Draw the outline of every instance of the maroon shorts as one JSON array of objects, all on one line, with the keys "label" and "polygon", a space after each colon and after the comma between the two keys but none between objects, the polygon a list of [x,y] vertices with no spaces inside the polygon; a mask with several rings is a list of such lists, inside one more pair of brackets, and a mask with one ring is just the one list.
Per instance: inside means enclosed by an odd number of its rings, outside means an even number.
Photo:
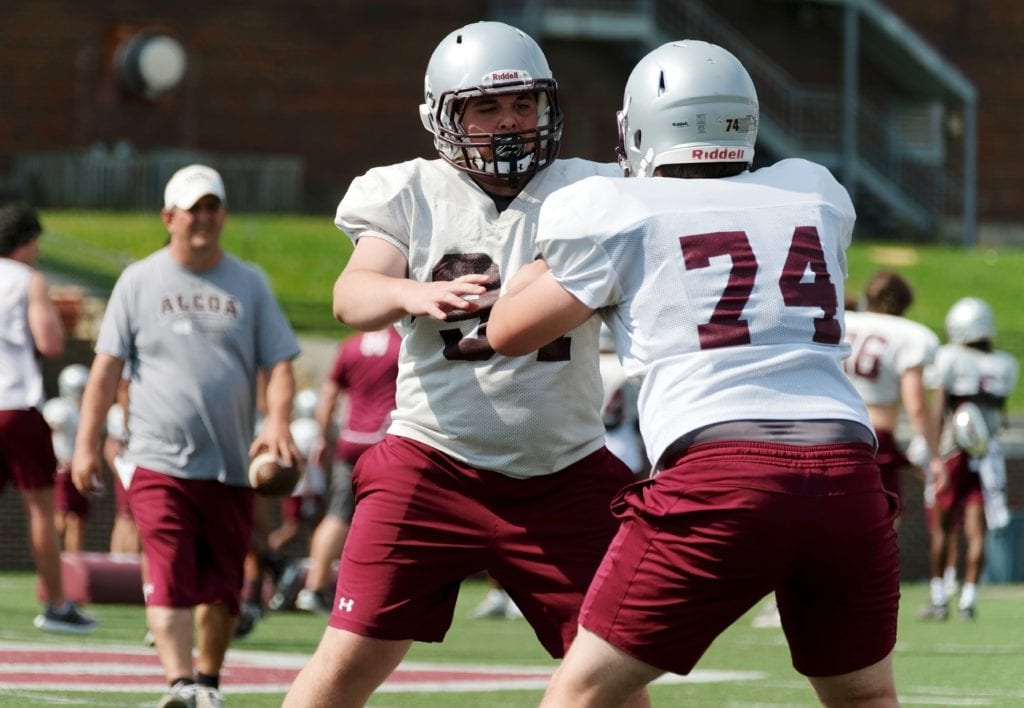
[{"label": "maroon shorts", "polygon": [[302,520],[303,516],[302,512],[303,500],[303,496],[287,496],[280,500],[280,513],[282,521],[290,521],[297,522]]},{"label": "maroon shorts", "polygon": [[15,487],[22,490],[53,488],[57,462],[52,445],[52,432],[39,410],[33,408],[26,410],[0,410],[0,492],[10,479]]},{"label": "maroon shorts", "polygon": [[69,467],[64,466],[59,469],[55,479],[55,507],[56,511],[77,516],[81,518],[87,518],[90,510],[90,500],[79,491],[74,485]]},{"label": "maroon shorts", "polygon": [[884,489],[896,496],[902,506],[902,483],[901,478],[903,470],[912,465],[902,452],[892,431],[876,430],[878,445],[875,459],[880,471]]},{"label": "maroon shorts", "polygon": [[604,447],[559,472],[522,480],[465,465],[423,443],[390,435],[360,457],[353,474],[356,508],[341,562],[330,625],[365,636],[391,640],[441,641],[450,625],[461,581],[484,570],[500,583],[523,612],[546,650],[554,657],[562,656],[576,634],[578,609],[592,577],[618,525],[609,508],[610,500],[633,478],[629,469]]},{"label": "maroon shorts", "polygon": [[182,479],[140,467],[136,469],[128,491],[131,508],[138,527],[147,566],[148,580],[145,589],[146,605],[183,608],[210,603],[224,603],[233,614],[238,614],[243,578],[243,562],[249,547],[253,521],[253,491],[248,488],[227,486],[215,481]]},{"label": "maroon shorts", "polygon": [[129,502],[128,494],[124,487],[119,474],[114,470],[112,474],[113,481],[112,485],[114,489],[115,499],[115,511],[116,515],[132,518],[132,514]]},{"label": "maroon shorts", "polygon": [[936,509],[946,514],[954,512],[959,516],[967,505],[983,505],[983,495],[980,475],[970,467],[970,458],[965,452],[960,452],[945,460],[945,466],[947,477],[947,482],[943,489],[936,493],[935,505]]},{"label": "maroon shorts", "polygon": [[669,469],[623,490],[612,507],[623,523],[596,575],[580,614],[580,624],[633,657],[667,672],[687,674],[717,635],[774,590],[794,667],[805,676],[831,676],[861,669],[884,658],[895,645],[899,596],[898,543],[892,525],[896,510],[896,500],[883,490],[870,446],[859,444],[789,446],[770,443],[718,442],[694,446]]}]

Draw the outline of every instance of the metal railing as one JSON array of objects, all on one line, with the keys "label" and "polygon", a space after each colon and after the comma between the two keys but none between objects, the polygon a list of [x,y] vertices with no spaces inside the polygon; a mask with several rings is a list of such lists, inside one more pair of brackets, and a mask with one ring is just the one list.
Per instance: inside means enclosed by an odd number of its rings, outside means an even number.
[{"label": "metal railing", "polygon": [[[843,113],[841,88],[829,86],[801,86],[769,56],[739,31],[715,14],[701,0],[524,0],[520,2],[491,2],[495,14],[509,20],[518,19],[527,30],[539,36],[576,36],[613,41],[628,39],[652,47],[677,37],[696,37],[727,47],[745,64],[757,88],[762,110],[762,131],[759,138],[771,152],[785,156],[801,156],[820,161],[835,169],[842,169],[842,137]],[[907,221],[924,230],[939,226],[963,201],[953,192],[962,182],[947,165],[920,162],[900,150],[900,138],[881,110],[860,96],[855,128],[858,146],[856,164],[867,165],[854,176],[842,175],[843,180],[852,178]],[[631,26],[649,28],[626,37]]]},{"label": "metal railing", "polygon": [[296,156],[252,155],[221,155],[189,150],[170,149],[136,153],[90,149],[20,154],[13,159],[13,179],[33,202],[41,206],[134,210],[158,209],[162,206],[163,188],[170,177],[179,167],[196,162],[207,163],[220,171],[225,181],[229,202],[233,211],[282,212],[301,210],[304,161]]}]

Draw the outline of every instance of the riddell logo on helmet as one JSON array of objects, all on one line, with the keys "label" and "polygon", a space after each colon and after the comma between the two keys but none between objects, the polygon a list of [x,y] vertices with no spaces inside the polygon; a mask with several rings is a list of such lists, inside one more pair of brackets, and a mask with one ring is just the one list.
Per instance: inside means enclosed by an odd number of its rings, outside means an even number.
[{"label": "riddell logo on helmet", "polygon": [[694,148],[691,152],[691,158],[695,161],[733,161],[746,159],[746,150],[743,148],[723,148],[719,147],[708,150],[703,148]]},{"label": "riddell logo on helmet", "polygon": [[495,71],[490,74],[490,81],[500,81],[517,80],[521,78],[521,75],[519,71],[511,70],[506,70],[502,71]]}]

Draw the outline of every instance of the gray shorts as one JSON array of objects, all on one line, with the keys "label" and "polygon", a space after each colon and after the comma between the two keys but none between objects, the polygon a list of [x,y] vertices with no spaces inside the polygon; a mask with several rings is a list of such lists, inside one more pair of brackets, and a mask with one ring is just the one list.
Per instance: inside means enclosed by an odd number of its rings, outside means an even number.
[{"label": "gray shorts", "polygon": [[351,522],[354,511],[354,496],[352,484],[352,474],[353,466],[350,462],[335,459],[332,466],[330,498],[326,514],[340,519],[346,522]]}]

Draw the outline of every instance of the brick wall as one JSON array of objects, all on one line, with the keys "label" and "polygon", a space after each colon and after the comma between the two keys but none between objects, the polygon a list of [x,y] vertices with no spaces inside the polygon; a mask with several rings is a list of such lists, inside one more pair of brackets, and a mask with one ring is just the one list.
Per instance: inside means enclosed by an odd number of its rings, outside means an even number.
[{"label": "brick wall", "polygon": [[[426,61],[440,37],[461,24],[486,18],[488,3],[480,0],[368,2],[313,0],[292,3],[258,0],[243,3],[156,2],[152,0],[9,0],[0,23],[0,71],[4,108],[0,113],[0,183],[15,152],[83,148],[99,141],[109,146],[125,138],[138,148],[181,147],[219,152],[295,154],[306,160],[304,211],[330,214],[350,180],[370,167],[433,153],[417,116]],[[980,90],[979,206],[982,219],[1023,220],[1015,173],[1024,156],[1024,143],[1012,129],[1024,100],[1024,76],[1014,70],[1024,50],[1019,40],[1024,4],[890,0],[887,4],[976,82]],[[609,160],[615,139],[614,116],[626,76],[637,57],[628,48],[582,42],[548,42],[549,60],[562,84],[567,115],[566,154]],[[835,27],[815,23],[810,3],[719,0],[714,7],[808,82],[836,81],[839,51]],[[121,91],[110,66],[117,43],[143,27],[161,29],[179,38],[189,52],[190,68],[182,88],[162,99],[149,102]],[[865,67],[865,83],[870,83],[871,67]]]}]

